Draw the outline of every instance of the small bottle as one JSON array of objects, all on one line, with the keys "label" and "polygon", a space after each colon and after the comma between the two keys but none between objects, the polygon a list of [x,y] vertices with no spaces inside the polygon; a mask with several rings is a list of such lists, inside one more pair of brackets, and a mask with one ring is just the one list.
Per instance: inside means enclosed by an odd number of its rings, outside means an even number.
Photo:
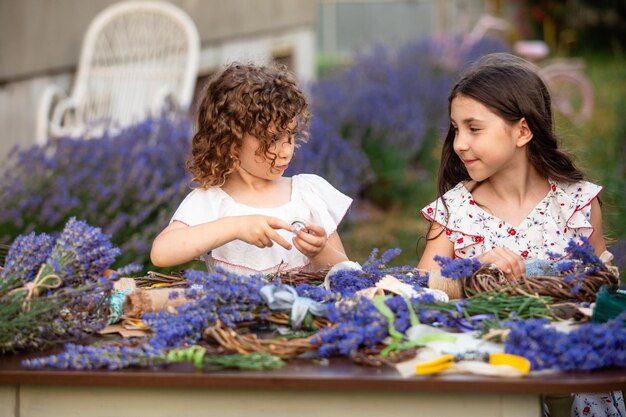
[{"label": "small bottle", "polygon": [[308,233],[308,231],[306,228],[306,223],[303,219],[297,218],[296,218],[291,221],[291,226],[294,228],[293,233],[296,234],[301,230],[302,230],[306,233]]}]

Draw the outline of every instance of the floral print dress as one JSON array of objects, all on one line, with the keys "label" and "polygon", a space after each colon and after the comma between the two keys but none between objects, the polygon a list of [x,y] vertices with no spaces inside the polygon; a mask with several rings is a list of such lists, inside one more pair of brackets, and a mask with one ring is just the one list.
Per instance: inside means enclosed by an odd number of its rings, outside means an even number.
[{"label": "floral print dress", "polygon": [[[512,225],[486,212],[475,203],[472,195],[461,182],[443,196],[446,207],[440,198],[422,209],[421,213],[428,221],[435,222],[445,227],[445,234],[454,245],[455,258],[471,258],[482,254],[496,247],[507,247],[526,259],[553,259],[554,255],[562,253],[571,239],[579,241],[581,237],[590,237],[594,230],[590,223],[591,209],[591,202],[602,191],[602,187],[586,181],[567,183],[550,180],[550,190],[520,224]],[[623,395],[620,391],[606,393],[575,394],[571,413],[572,417],[626,417]]]},{"label": "floral print dress", "polygon": [[471,258],[482,254],[496,247],[504,246],[516,252],[525,259],[550,259],[554,253],[559,253],[565,249],[570,240],[578,240],[582,237],[589,237],[593,232],[593,228],[589,221],[591,214],[591,202],[601,191],[603,187],[584,181],[568,184],[550,180],[550,190],[520,224],[512,225],[480,208],[474,201],[472,194],[466,189],[463,183],[458,184],[443,196],[446,207],[440,198],[422,209],[421,213],[427,220],[436,222],[445,227],[445,232],[449,240],[454,243],[454,250],[456,258]]}]

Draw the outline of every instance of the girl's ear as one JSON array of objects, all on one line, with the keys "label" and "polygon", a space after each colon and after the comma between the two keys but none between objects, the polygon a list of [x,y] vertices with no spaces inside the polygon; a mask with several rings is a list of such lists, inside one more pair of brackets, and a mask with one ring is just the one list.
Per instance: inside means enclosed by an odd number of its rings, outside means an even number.
[{"label": "girl's ear", "polygon": [[526,145],[533,137],[532,131],[531,131],[525,118],[521,118],[518,122],[517,129],[517,136],[516,145],[519,147]]}]

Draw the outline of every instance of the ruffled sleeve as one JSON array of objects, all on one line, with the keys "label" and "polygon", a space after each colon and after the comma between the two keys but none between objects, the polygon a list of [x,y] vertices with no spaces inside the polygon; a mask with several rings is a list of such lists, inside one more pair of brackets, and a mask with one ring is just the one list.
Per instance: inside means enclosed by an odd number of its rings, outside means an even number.
[{"label": "ruffled sleeve", "polygon": [[193,226],[211,221],[217,220],[220,216],[222,206],[228,203],[226,195],[216,188],[210,188],[208,189],[196,189],[190,192],[182,202],[172,217],[171,222],[175,221],[179,221],[189,226]]},{"label": "ruffled sleeve", "polygon": [[557,204],[552,205],[554,211],[559,210],[559,216],[566,222],[561,233],[567,234],[570,231],[578,229],[580,235],[590,236],[593,231],[593,227],[590,222],[591,214],[591,203],[599,194],[604,187],[585,181],[581,181],[569,184],[550,180],[551,190],[556,200]]},{"label": "ruffled sleeve", "polygon": [[462,183],[458,183],[455,187],[451,189],[441,198],[433,202],[422,209],[421,213],[428,221],[437,223],[444,227],[445,233],[447,237],[454,245],[454,249],[457,254],[464,257],[469,256],[473,256],[476,251],[468,249],[471,246],[477,245],[484,241],[484,230],[482,230],[480,220],[481,214],[474,202],[472,196]]},{"label": "ruffled sleeve", "polygon": [[321,177],[311,174],[301,174],[292,177],[294,189],[297,195],[305,204],[310,209],[312,222],[323,227],[328,236],[335,232],[352,203],[352,199],[335,188],[327,181]]}]

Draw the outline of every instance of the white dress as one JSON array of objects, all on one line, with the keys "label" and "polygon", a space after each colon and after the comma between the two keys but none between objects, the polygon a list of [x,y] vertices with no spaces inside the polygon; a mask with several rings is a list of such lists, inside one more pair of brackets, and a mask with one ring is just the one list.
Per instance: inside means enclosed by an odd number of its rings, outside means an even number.
[{"label": "white dress", "polygon": [[601,191],[603,187],[584,181],[566,183],[550,180],[550,190],[520,224],[512,225],[490,214],[475,204],[472,195],[461,182],[442,196],[447,205],[447,211],[440,198],[422,209],[421,213],[427,220],[436,222],[445,227],[445,234],[454,245],[455,258],[468,258],[480,255],[496,247],[506,247],[516,252],[525,259],[550,259],[549,253],[562,253],[571,239],[579,242],[581,237],[588,237],[594,232],[590,222],[591,202]]},{"label": "white dress", "polygon": [[[195,189],[188,194],[176,211],[171,221],[179,221],[189,226],[193,226],[230,216],[239,216],[259,214],[275,217],[290,223],[295,219],[302,219],[306,223],[312,223],[323,227],[328,237],[335,231],[352,203],[352,199],[336,189],[323,178],[312,174],[302,174],[291,177],[291,197],[289,202],[277,207],[263,208],[251,207],[237,202],[219,187],[212,187],[208,189]],[[268,248],[259,248],[239,240],[235,240],[217,248],[203,257],[210,271],[216,266],[241,275],[264,274],[303,269],[309,264],[309,259],[294,247],[290,251],[276,244]],[[280,229],[276,231],[288,241],[292,241],[293,235],[288,231]]]}]

